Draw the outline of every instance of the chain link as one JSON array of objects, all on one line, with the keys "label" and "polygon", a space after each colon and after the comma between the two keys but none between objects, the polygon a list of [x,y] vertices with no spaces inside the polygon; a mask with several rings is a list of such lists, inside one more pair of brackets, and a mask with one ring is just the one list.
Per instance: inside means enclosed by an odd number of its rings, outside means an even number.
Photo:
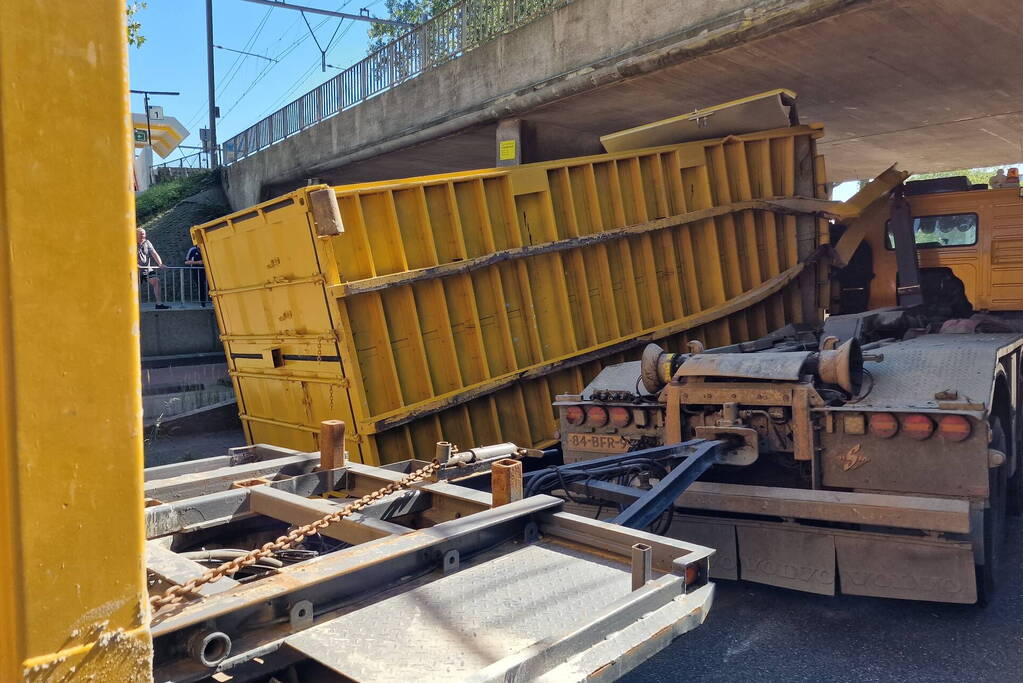
[{"label": "chain link", "polygon": [[160,595],[155,595],[150,598],[150,604],[154,612],[163,607],[179,603],[194,595],[200,587],[216,581],[277,552],[291,548],[330,525],[366,507],[371,503],[429,477],[440,468],[440,463],[435,461],[399,480],[370,493],[338,510],[308,524],[294,529],[287,534],[252,551],[243,556],[228,561],[182,584],[173,586]]}]

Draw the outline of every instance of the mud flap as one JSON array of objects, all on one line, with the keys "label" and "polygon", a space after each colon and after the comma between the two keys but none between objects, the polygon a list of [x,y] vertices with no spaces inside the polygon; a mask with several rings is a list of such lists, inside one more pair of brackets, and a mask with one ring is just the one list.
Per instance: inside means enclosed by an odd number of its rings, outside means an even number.
[{"label": "mud flap", "polygon": [[715,549],[715,553],[710,560],[710,578],[715,579],[725,579],[734,580],[738,579],[738,559],[735,528],[734,524],[721,521],[708,521],[704,518],[676,515],[667,534],[668,537],[694,543]]},{"label": "mud flap", "polygon": [[763,526],[737,525],[741,579],[787,588],[826,595],[835,595],[835,541],[831,534],[808,531],[793,531]]},{"label": "mud flap", "polygon": [[970,604],[975,603],[977,599],[973,554],[969,543],[931,542],[909,538],[854,537],[841,535],[835,538],[842,594]]}]

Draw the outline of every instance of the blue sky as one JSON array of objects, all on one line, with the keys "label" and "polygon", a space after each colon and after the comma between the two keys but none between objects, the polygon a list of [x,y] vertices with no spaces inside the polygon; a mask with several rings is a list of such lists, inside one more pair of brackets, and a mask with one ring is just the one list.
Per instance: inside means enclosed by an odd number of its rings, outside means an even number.
[{"label": "blue sky", "polygon": [[[214,44],[280,59],[278,63],[215,49],[217,100],[222,115],[218,123],[218,140],[227,139],[338,73],[334,68],[321,73],[319,52],[299,12],[235,0],[214,0]],[[181,144],[199,146],[199,129],[207,125],[207,79],[204,0],[147,0],[148,7],[136,15],[146,39],[141,48],[129,47],[131,88],[181,92],[180,96],[151,97],[150,104],[163,106],[166,115],[178,118],[192,134]],[[321,45],[326,46],[341,22],[326,62],[341,67],[349,66],[366,56],[366,32],[371,24],[307,14]],[[376,17],[386,11],[382,0],[292,0],[297,4],[358,14],[364,6]],[[142,95],[132,95],[132,112],[144,112]],[[195,150],[175,150],[170,160]]]}]

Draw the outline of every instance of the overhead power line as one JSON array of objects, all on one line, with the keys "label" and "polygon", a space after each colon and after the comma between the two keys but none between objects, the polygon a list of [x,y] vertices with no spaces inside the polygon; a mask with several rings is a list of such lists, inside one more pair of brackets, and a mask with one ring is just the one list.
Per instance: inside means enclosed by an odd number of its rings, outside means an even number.
[{"label": "overhead power line", "polygon": [[243,0],[243,1],[275,7],[336,17],[352,20],[386,24],[406,28],[412,28],[416,25],[397,20],[380,18],[361,14],[353,14],[305,6],[289,4],[275,0]]},{"label": "overhead power line", "polygon": [[[273,68],[276,64],[267,64],[257,75],[245,90],[229,108],[222,118],[226,118],[240,103]],[[308,33],[301,36],[283,50],[276,58],[282,60],[294,50],[309,37]],[[285,97],[301,84],[315,68],[315,64],[302,74],[292,87],[284,96]],[[313,26],[314,31],[320,28],[329,20],[329,16]],[[351,23],[339,37],[343,37],[355,23]],[[339,6],[339,10],[350,4],[351,0],[347,0]],[[375,4],[380,0],[376,0],[369,5]],[[295,25],[300,22],[296,19]]]},{"label": "overhead power line", "polygon": [[[216,88],[216,96],[222,96],[240,71],[245,56],[240,54],[234,61],[222,77]],[[272,7],[268,9],[243,46],[242,51],[250,50],[264,29],[273,11]],[[207,109],[208,105],[207,99],[189,119],[186,128],[191,130],[193,126]],[[283,39],[283,34],[278,40]]]},{"label": "overhead power line", "polygon": [[279,60],[263,55],[258,54],[242,50],[238,50],[219,45],[214,45],[214,48],[231,52],[237,53],[243,55],[255,57],[266,60],[272,62],[278,62]]}]

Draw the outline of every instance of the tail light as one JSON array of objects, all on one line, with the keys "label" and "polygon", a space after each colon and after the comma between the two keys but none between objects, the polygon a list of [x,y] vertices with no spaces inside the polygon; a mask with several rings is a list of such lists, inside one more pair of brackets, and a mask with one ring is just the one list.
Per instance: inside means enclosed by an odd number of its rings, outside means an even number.
[{"label": "tail light", "polygon": [[947,415],[940,418],[938,425],[938,431],[940,436],[944,439],[953,442],[959,442],[964,440],[970,436],[972,429],[970,421],[966,418],[960,415]]},{"label": "tail light", "polygon": [[587,421],[590,426],[597,427],[601,427],[607,424],[608,420],[608,413],[602,406],[591,406],[586,409]]},{"label": "tail light", "polygon": [[613,426],[620,428],[627,426],[631,420],[631,415],[629,409],[622,407],[612,407],[609,411],[610,420]]},{"label": "tail light", "polygon": [[571,425],[581,425],[585,419],[585,413],[581,406],[570,406],[565,409],[564,416],[567,423]]},{"label": "tail light", "polygon": [[903,418],[902,423],[902,429],[905,434],[914,439],[921,441],[930,437],[934,430],[934,423],[928,416],[921,414],[910,414]]},{"label": "tail light", "polygon": [[869,430],[872,435],[881,438],[891,438],[898,432],[899,426],[898,421],[894,415],[890,413],[874,413],[870,415],[869,424]]}]

